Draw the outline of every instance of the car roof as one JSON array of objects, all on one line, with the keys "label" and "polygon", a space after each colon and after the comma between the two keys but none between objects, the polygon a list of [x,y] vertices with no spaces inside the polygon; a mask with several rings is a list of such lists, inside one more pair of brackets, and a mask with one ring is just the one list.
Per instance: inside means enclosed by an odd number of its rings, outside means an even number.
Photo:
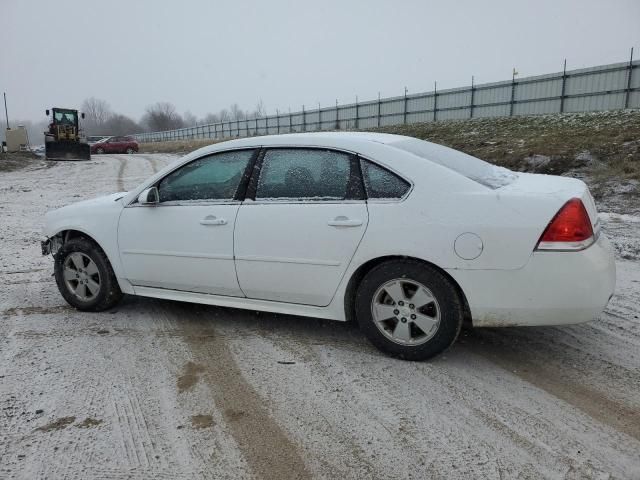
[{"label": "car roof", "polygon": [[235,148],[282,145],[301,146],[307,145],[312,146],[325,146],[329,147],[336,146],[347,148],[351,147],[355,149],[359,146],[373,142],[380,144],[389,144],[411,138],[404,136],[391,134],[371,132],[307,132],[305,133],[296,133],[272,135],[250,137],[237,139],[221,142],[202,148],[197,151],[199,155],[226,149]]}]

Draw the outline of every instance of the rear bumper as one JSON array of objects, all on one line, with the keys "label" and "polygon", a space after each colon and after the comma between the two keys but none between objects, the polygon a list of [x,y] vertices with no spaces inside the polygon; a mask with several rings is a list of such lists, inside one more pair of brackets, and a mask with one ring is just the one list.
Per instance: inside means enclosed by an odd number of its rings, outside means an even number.
[{"label": "rear bumper", "polygon": [[575,324],[593,320],[601,314],[614,292],[616,275],[614,256],[608,240],[604,235],[600,235],[596,243],[581,252],[534,252],[529,261],[523,268],[515,270],[454,270],[448,271],[459,283],[467,298],[471,312],[473,325],[483,327],[552,325]]}]

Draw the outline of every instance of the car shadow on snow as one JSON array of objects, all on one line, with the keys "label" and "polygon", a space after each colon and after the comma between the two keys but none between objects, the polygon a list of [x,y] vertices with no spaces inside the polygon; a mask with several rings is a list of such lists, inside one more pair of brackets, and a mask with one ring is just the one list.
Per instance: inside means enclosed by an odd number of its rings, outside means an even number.
[{"label": "car shadow on snow", "polygon": [[183,328],[189,332],[200,332],[204,335],[213,334],[223,335],[231,338],[251,335],[273,337],[295,341],[303,340],[315,344],[326,344],[362,350],[363,347],[375,351],[361,334],[356,322],[341,322],[316,318],[272,313],[175,301],[138,297],[126,296],[124,300],[115,310],[133,316],[138,312],[142,313],[151,311],[154,316],[164,316],[177,328]]},{"label": "car shadow on snow", "polygon": [[[115,310],[124,311],[129,315],[151,311],[154,315],[163,315],[177,327],[189,327],[189,331],[216,332],[230,337],[252,335],[273,337],[277,336],[282,340],[300,341],[350,348],[356,351],[378,352],[365,338],[355,321],[345,322],[298,316],[149,298],[126,296],[124,302]],[[557,366],[575,361],[577,357],[598,357],[598,352],[593,350],[595,342],[591,342],[584,325],[561,327],[527,327],[473,328],[465,323],[456,342],[445,354],[449,357],[463,357],[471,354],[480,355],[500,365],[525,365],[532,369],[542,363],[552,363]],[[574,346],[568,348],[568,343],[588,341],[589,351],[582,351]],[[581,339],[581,333],[585,333],[585,338]],[[386,356],[380,351],[379,356]]]}]

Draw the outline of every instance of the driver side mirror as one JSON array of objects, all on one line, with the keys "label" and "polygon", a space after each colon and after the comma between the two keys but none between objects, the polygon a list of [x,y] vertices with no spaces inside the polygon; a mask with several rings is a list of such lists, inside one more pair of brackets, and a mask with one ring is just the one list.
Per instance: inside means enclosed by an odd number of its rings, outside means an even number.
[{"label": "driver side mirror", "polygon": [[159,203],[159,199],[158,190],[156,186],[149,188],[140,193],[137,200],[140,205],[155,205]]},{"label": "driver side mirror", "polygon": [[81,118],[84,119],[85,119],[85,113],[81,113]]},{"label": "driver side mirror", "polygon": [[46,116],[49,116],[50,112],[47,108],[46,112]]}]

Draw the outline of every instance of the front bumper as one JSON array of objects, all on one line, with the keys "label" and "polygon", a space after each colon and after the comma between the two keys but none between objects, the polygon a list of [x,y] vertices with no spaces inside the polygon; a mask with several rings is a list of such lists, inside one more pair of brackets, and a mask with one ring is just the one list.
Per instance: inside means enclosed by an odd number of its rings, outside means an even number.
[{"label": "front bumper", "polygon": [[40,242],[41,246],[42,255],[47,255],[51,254],[55,256],[57,252],[62,245],[62,240],[60,236],[56,235],[56,236],[48,238]]},{"label": "front bumper", "polygon": [[45,256],[50,254],[51,252],[51,241],[48,237],[46,240],[40,242],[41,244],[42,255]]},{"label": "front bumper", "polygon": [[613,251],[606,236],[601,234],[596,242],[587,249],[577,252],[534,252],[526,266],[516,270],[449,270],[450,274],[458,281],[467,298],[470,307],[473,325],[482,327],[554,325],[583,323],[595,319],[601,314],[614,292],[616,275]]}]

